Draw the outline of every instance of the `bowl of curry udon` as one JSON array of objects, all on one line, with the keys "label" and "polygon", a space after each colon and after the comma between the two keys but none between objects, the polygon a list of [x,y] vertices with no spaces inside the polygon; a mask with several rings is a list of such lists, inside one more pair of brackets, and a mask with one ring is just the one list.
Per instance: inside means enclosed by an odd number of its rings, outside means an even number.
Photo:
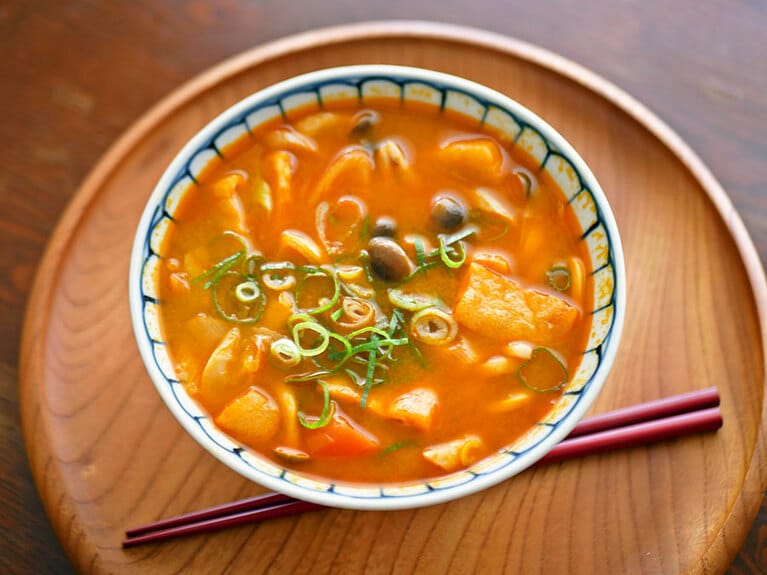
[{"label": "bowl of curry udon", "polygon": [[323,69],[270,86],[235,104],[198,132],[173,159],[151,195],[137,229],[131,260],[130,297],[133,326],[141,356],[161,398],[189,434],[228,467],[264,486],[297,498],[331,506],[364,509],[408,508],[443,502],[487,488],[528,468],[567,435],[598,395],[615,357],[625,312],[624,264],[618,231],[607,200],[586,163],[552,127],[506,95],[458,77],[415,68],[374,65]]}]

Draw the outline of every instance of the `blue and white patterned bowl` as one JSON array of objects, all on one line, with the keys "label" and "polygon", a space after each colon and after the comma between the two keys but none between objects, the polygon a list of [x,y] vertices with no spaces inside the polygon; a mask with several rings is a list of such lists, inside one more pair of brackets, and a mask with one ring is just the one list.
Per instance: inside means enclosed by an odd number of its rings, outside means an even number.
[{"label": "blue and white patterned bowl", "polygon": [[[544,121],[505,95],[464,79],[427,70],[395,66],[371,65],[327,69],[299,76],[261,90],[228,109],[197,133],[172,161],[152,193],[138,225],[131,258],[129,294],[133,326],[142,359],[162,399],[184,428],[208,451],[233,470],[262,485],[297,498],[331,506],[362,509],[401,509],[440,503],[485,489],[528,468],[565,437],[590,407],[602,387],[615,358],[625,317],[626,287],[623,255],[619,235],[610,207],[594,175],[569,143]],[[577,216],[591,259],[594,281],[594,305],[591,331],[581,364],[562,396],[548,416],[517,441],[466,470],[420,484],[351,486],[301,476],[257,455],[218,430],[209,417],[186,392],[176,376],[163,341],[159,318],[158,278],[164,236],[174,224],[174,214],[180,199],[196,182],[197,177],[213,159],[226,154],[226,147],[264,122],[289,114],[293,109],[316,103],[321,107],[332,100],[381,98],[432,103],[437,113],[449,108],[476,119],[477,125],[490,124],[534,158],[543,170],[551,174],[569,199],[568,205]]]}]

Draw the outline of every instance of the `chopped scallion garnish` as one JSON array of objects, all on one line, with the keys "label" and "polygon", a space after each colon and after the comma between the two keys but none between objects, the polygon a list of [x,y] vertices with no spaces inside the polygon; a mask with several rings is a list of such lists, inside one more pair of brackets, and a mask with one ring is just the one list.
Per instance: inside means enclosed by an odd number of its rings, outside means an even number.
[{"label": "chopped scallion garnish", "polygon": [[[366,370],[365,384],[360,402],[360,407],[365,409],[369,393],[373,383],[374,373],[377,361],[377,349],[371,349],[368,356],[367,371]],[[379,343],[377,335],[373,334],[371,337],[371,342],[375,344]]]},{"label": "chopped scallion garnish", "polygon": [[296,366],[300,363],[302,358],[299,348],[294,342],[287,338],[282,338],[273,342],[270,347],[270,355],[280,367],[288,368]]},{"label": "chopped scallion garnish", "polygon": [[300,411],[297,415],[298,419],[301,425],[309,429],[318,429],[327,426],[331,421],[335,411],[335,403],[331,401],[328,386],[323,380],[318,380],[318,384],[322,387],[323,393],[323,409],[320,417],[316,420],[307,420]]},{"label": "chopped scallion garnish", "polygon": [[568,267],[564,265],[554,265],[546,273],[546,278],[549,285],[558,291],[563,292],[568,290],[571,285],[571,273]]},{"label": "chopped scallion garnish", "polygon": [[[307,357],[313,357],[322,354],[328,347],[330,338],[328,329],[316,322],[312,321],[307,321],[297,324],[292,328],[293,336],[293,340],[302,356]],[[314,343],[312,347],[304,347],[302,343],[304,332],[313,332],[318,335],[318,340]]]},{"label": "chopped scallion garnish", "polygon": [[565,365],[555,352],[545,347],[535,347],[533,351],[531,357],[518,368],[516,373],[519,380],[525,387],[533,391],[541,393],[556,391],[565,386],[570,379]]},{"label": "chopped scallion garnish", "polygon": [[[237,309],[230,312],[225,310],[220,299],[221,284],[224,277],[231,278],[226,280],[227,285],[224,290],[232,290],[231,281],[236,281],[244,277],[233,272],[225,272],[211,285],[212,301],[215,309],[222,318],[228,321],[241,324],[252,324],[258,322],[262,315],[266,304],[264,293],[259,289],[257,283],[254,290],[249,287],[242,290],[244,292],[239,296],[244,296],[246,300],[240,299],[237,293],[237,288],[244,284],[248,284],[253,282],[238,282],[233,290],[234,296],[229,295],[227,301],[227,308],[231,307],[231,303],[236,303]],[[246,299],[252,295],[252,299]]]},{"label": "chopped scallion garnish", "polygon": [[255,282],[249,280],[238,284],[235,289],[235,296],[237,300],[243,303],[250,303],[256,300],[261,295],[259,285]]},{"label": "chopped scallion garnish", "polygon": [[331,319],[334,321],[338,321],[343,314],[344,311],[343,308],[338,308],[330,314]]},{"label": "chopped scallion garnish", "polygon": [[455,269],[460,268],[465,263],[467,255],[464,243],[459,241],[455,244],[457,247],[457,257],[453,260],[448,252],[448,246],[443,238],[440,238],[440,244],[439,251],[441,260],[448,268]]},{"label": "chopped scallion garnish", "polygon": [[203,289],[207,290],[212,286],[242,258],[246,252],[245,250],[241,250],[216,263],[210,268],[192,280],[192,284],[205,279],[207,280],[203,286]]},{"label": "chopped scallion garnish", "polygon": [[415,238],[414,243],[416,254],[416,260],[419,267],[423,266],[425,263],[425,259],[423,241],[419,238]]}]

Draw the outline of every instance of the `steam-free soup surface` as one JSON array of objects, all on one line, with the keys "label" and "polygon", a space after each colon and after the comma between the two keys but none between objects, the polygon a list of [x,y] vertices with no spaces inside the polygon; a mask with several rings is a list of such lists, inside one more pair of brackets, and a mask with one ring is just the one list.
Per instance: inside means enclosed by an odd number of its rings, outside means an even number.
[{"label": "steam-free soup surface", "polygon": [[342,482],[384,483],[423,480],[465,468],[516,440],[549,412],[580,360],[589,326],[585,313],[591,291],[583,241],[561,193],[547,176],[531,173],[513,147],[468,119],[429,108],[412,109],[389,105],[362,108],[355,102],[331,111],[306,110],[264,127],[225,150],[226,159],[205,172],[182,199],[166,242],[161,291],[161,326],[179,378],[221,429],[247,448],[301,473]]}]

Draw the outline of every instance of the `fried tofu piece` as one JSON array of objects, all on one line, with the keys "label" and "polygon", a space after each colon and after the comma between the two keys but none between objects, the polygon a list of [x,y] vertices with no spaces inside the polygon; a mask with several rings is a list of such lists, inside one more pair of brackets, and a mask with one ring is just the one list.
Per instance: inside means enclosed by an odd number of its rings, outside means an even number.
[{"label": "fried tofu piece", "polygon": [[539,344],[547,344],[559,340],[571,330],[579,314],[578,309],[565,300],[554,295],[531,289],[526,289],[514,280],[493,271],[478,263],[472,263],[463,281],[453,315],[460,324],[484,336],[510,341],[517,340],[533,341]]},{"label": "fried tofu piece", "polygon": [[278,404],[263,391],[252,386],[247,392],[228,403],[215,419],[216,424],[222,429],[236,439],[248,445],[257,445],[273,437],[279,429],[280,423],[280,412]]}]

